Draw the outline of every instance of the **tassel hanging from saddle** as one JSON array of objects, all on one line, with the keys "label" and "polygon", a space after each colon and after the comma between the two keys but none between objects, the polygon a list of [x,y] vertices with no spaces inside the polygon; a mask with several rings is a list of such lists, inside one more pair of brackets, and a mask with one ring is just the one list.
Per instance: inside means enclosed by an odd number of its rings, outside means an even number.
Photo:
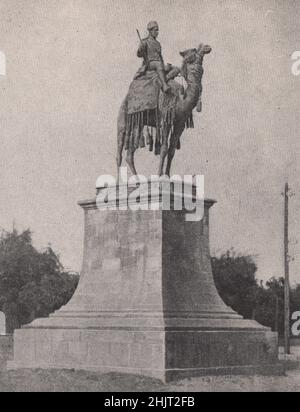
[{"label": "tassel hanging from saddle", "polygon": [[146,144],[145,143],[145,137],[143,133],[143,130],[141,133],[140,139],[140,143],[139,141],[140,145],[140,148],[145,148]]},{"label": "tassel hanging from saddle", "polygon": [[149,151],[152,152],[153,150],[153,129],[151,126],[151,133],[149,130],[149,110],[147,110],[146,115],[146,134],[145,132],[146,138],[146,143],[149,147]]},{"label": "tassel hanging from saddle", "polygon": [[133,132],[134,148],[137,149],[138,149],[140,145],[141,131],[141,113],[137,113],[136,115],[135,113],[135,126]]},{"label": "tassel hanging from saddle", "polygon": [[159,120],[159,116],[158,109],[156,109],[156,132],[155,149],[155,155],[159,155],[161,150],[161,139],[160,128],[161,126]]},{"label": "tassel hanging from saddle", "polygon": [[156,138],[155,145],[155,155],[160,155],[161,148],[161,144],[159,140]]},{"label": "tassel hanging from saddle", "polygon": [[149,147],[149,150],[150,152],[153,151],[153,136],[151,132],[150,134],[149,127],[147,126],[145,134],[146,142],[146,143]]},{"label": "tassel hanging from saddle", "polygon": [[155,155],[160,155],[161,147],[160,130],[159,128],[156,128],[156,132],[155,147],[155,152],[154,150]]}]

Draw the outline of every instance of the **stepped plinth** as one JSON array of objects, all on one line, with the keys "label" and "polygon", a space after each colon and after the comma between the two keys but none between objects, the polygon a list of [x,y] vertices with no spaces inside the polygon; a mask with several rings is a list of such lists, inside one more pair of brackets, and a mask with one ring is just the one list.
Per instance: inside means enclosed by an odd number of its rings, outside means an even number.
[{"label": "stepped plinth", "polygon": [[[148,203],[153,210],[133,210],[129,209],[131,188],[125,197],[118,194],[123,191],[118,187],[117,206],[105,202],[105,209],[95,199],[79,202],[85,213],[85,227],[83,265],[78,289],[69,303],[47,319],[38,319],[14,333],[14,361],[9,364],[9,368],[54,368],[95,370],[103,372],[113,371],[140,374],[158,377],[166,381],[179,378],[211,374],[246,374],[250,373],[277,374],[283,372],[278,363],[277,334],[251,320],[244,319],[224,304],[217,291],[213,279],[209,246],[209,211],[215,202],[207,199],[203,204],[203,219],[194,221],[185,217],[194,211],[174,210],[174,197],[185,199],[182,193],[173,193],[170,210],[163,210],[162,188],[154,200],[145,192],[139,199],[141,205]],[[101,194],[104,189],[99,188],[97,193]]]}]

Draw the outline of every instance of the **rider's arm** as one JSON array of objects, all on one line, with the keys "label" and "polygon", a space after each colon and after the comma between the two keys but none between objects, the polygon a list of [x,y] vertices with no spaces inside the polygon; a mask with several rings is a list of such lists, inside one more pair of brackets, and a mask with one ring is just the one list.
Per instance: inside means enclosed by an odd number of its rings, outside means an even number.
[{"label": "rider's arm", "polygon": [[140,44],[140,45],[137,52],[137,56],[140,58],[144,58],[147,52],[147,45],[145,41],[142,41]]}]

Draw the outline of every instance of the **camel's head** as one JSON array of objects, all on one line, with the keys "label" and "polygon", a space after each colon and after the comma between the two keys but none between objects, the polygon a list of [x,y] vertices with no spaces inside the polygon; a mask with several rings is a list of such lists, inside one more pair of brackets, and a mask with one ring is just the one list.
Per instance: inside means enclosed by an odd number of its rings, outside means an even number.
[{"label": "camel's head", "polygon": [[209,54],[212,50],[212,49],[209,45],[205,45],[201,43],[198,48],[194,48],[185,50],[181,52],[180,53],[180,54],[183,58],[183,62],[186,64],[194,64],[200,56],[202,59],[205,54]]},{"label": "camel's head", "polygon": [[183,65],[186,66],[190,64],[198,63],[202,63],[203,58],[205,54],[209,54],[212,50],[210,46],[201,43],[198,49],[188,49],[181,52],[180,51],[180,56],[183,57]]},{"label": "camel's head", "polygon": [[198,54],[202,56],[205,56],[203,55],[211,53],[212,49],[211,46],[207,45],[205,45],[202,43],[201,43],[198,48],[197,51]]},{"label": "camel's head", "polygon": [[187,76],[187,74],[189,69],[189,67],[192,71],[194,67],[198,72],[200,65],[202,68],[203,58],[205,54],[209,54],[212,50],[212,49],[209,45],[205,45],[201,43],[198,48],[188,49],[181,52],[180,51],[180,55],[183,57],[183,62],[181,70],[181,73],[186,80]]}]

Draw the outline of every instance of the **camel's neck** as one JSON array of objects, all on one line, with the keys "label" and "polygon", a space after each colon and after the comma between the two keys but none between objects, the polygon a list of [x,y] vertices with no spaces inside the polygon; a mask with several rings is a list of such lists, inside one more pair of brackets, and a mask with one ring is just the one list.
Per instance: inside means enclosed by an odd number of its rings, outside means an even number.
[{"label": "camel's neck", "polygon": [[192,110],[197,104],[202,91],[202,77],[203,75],[202,58],[201,61],[194,64],[189,67],[186,73],[185,79],[188,86],[186,90],[185,97],[185,101],[188,106],[188,110]]}]

